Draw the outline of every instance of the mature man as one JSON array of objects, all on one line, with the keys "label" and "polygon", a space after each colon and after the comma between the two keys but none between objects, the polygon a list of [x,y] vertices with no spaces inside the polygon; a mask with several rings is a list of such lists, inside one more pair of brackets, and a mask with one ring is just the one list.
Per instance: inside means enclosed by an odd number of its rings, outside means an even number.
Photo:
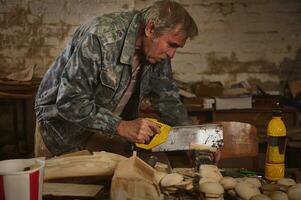
[{"label": "mature man", "polygon": [[46,73],[42,81],[37,94],[35,107],[39,128],[36,141],[36,155],[39,156],[43,150],[53,155],[57,155],[76,150],[95,132],[111,136],[118,135],[127,140],[133,142],[144,143],[148,141],[152,135],[157,133],[159,129],[156,124],[146,119],[138,118],[139,103],[143,97],[148,97],[162,121],[171,125],[182,125],[190,123],[187,113],[179,98],[176,87],[173,81],[170,61],[174,56],[177,49],[184,46],[187,38],[192,38],[198,34],[197,26],[192,18],[180,4],[170,1],[160,1],[150,7],[140,11],[133,11],[103,15],[80,27],[75,33],[72,40]]}]

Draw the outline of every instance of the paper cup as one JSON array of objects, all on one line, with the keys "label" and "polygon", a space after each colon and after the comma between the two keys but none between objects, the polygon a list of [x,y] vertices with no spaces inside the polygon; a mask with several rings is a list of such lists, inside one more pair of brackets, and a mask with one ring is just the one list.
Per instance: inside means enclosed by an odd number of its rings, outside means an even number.
[{"label": "paper cup", "polygon": [[0,161],[0,200],[42,200],[42,195],[43,177],[45,162],[39,159],[16,159],[14,160],[8,160]]}]

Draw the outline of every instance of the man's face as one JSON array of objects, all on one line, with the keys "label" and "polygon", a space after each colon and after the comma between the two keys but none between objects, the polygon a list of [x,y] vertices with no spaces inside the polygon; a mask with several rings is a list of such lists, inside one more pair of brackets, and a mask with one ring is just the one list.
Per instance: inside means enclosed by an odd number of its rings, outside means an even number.
[{"label": "man's face", "polygon": [[156,37],[152,29],[147,30],[147,27],[145,31],[145,36],[143,44],[143,49],[145,56],[146,59],[149,63],[154,64],[158,62],[162,62],[165,59],[172,59],[174,56],[176,51],[178,47],[182,48],[185,44],[187,37],[185,33],[179,32],[175,30],[173,30],[167,33],[160,36]]}]

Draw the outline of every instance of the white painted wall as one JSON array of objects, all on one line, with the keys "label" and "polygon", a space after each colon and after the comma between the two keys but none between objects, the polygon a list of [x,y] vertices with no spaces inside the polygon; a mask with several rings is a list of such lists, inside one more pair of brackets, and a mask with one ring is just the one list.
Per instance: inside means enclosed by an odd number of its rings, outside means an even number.
[{"label": "white painted wall", "polygon": [[[192,15],[199,27],[199,35],[193,41],[188,41],[186,46],[178,51],[173,61],[174,77],[179,80],[186,82],[203,81],[220,81],[224,83],[245,80],[262,85],[268,89],[279,86],[280,80],[299,78],[301,64],[301,40],[300,36],[301,30],[301,0],[181,0],[180,2]],[[37,64],[34,76],[41,77],[53,61],[60,53],[76,28],[81,24],[94,16],[110,12],[143,8],[155,2],[150,0],[61,0],[57,1],[51,0],[0,0],[0,78],[12,72]]]}]

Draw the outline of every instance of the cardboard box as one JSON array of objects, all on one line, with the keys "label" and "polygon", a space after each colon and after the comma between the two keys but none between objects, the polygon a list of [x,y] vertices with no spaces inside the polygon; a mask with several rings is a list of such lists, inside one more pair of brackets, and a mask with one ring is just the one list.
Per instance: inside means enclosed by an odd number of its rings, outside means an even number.
[{"label": "cardboard box", "polygon": [[244,96],[220,97],[216,97],[215,100],[216,106],[216,110],[221,110],[238,109],[248,109],[252,108],[252,96],[246,95],[242,95]]},{"label": "cardboard box", "polygon": [[219,82],[212,82],[208,83],[196,82],[198,83],[194,83],[191,87],[192,87],[192,91],[199,97],[210,97],[221,96],[223,93],[223,85]]}]

